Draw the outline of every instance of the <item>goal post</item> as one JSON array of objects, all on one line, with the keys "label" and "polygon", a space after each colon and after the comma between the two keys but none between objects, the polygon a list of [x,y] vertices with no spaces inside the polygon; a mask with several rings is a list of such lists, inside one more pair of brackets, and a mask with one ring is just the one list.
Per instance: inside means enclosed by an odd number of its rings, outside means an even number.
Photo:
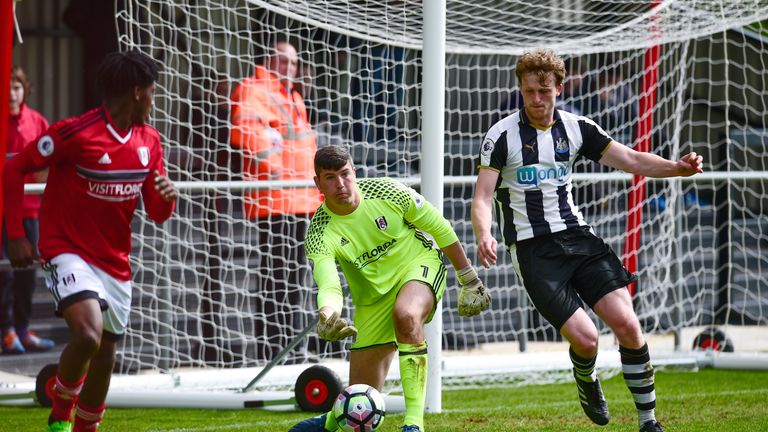
[{"label": "goal post", "polygon": [[[759,23],[768,18],[768,5],[761,2],[657,1],[651,10],[647,1],[586,2],[582,1],[506,2],[269,1],[219,0],[200,3],[152,0],[126,2],[116,17],[122,49],[139,49],[163,63],[151,122],[162,134],[169,173],[182,191],[175,216],[163,226],[156,226],[141,213],[134,223],[134,304],[128,333],[119,350],[119,366],[124,373],[154,371],[171,374],[182,368],[219,373],[265,367],[269,359],[260,354],[265,345],[287,346],[289,337],[270,342],[260,331],[266,323],[301,327],[314,313],[314,287],[309,276],[288,287],[298,297],[267,309],[264,290],[277,275],[260,267],[264,235],[287,237],[244,217],[242,205],[244,190],[312,186],[311,180],[244,182],[241,153],[229,143],[231,90],[250,74],[275,37],[286,37],[298,50],[303,74],[300,81],[319,146],[333,144],[349,147],[361,177],[391,176],[420,189],[450,220],[473,261],[476,253],[469,214],[479,143],[494,121],[515,109],[508,102],[516,86],[514,63],[523,50],[550,45],[572,65],[566,83],[574,88],[560,102],[594,119],[618,140],[632,147],[643,137],[653,152],[673,159],[693,150],[704,155],[706,173],[686,179],[646,179],[646,191],[638,197],[642,220],[638,226],[636,310],[646,333],[653,340],[652,357],[666,350],[676,356],[689,356],[695,336],[711,326],[722,327],[740,353],[765,352],[761,336],[768,326],[767,240],[768,174],[768,94],[761,74],[768,59],[768,31]],[[498,250],[499,264],[479,273],[493,295],[492,309],[473,319],[458,317],[456,306],[459,289],[451,270],[440,314],[439,343],[430,342],[430,366],[438,385],[430,390],[429,410],[440,411],[439,386],[466,386],[478,382],[515,382],[521,370],[546,383],[546,372],[562,367],[560,354],[542,354],[562,347],[562,337],[533,310],[505,251]],[[632,176],[580,160],[574,168],[575,199],[591,226],[623,259]],[[325,365],[345,362],[348,343],[325,343],[312,334],[301,347]],[[652,120],[638,134],[638,105],[653,92]],[[643,88],[647,50],[658,47],[651,61],[658,75]],[[611,349],[610,330],[596,320],[607,349]],[[298,350],[285,357],[288,363],[301,363],[307,359]],[[280,256],[268,256],[275,267],[284,265]],[[345,316],[353,314],[352,304],[345,303]],[[444,29],[433,19],[444,14]],[[397,391],[396,374],[387,386]]]},{"label": "goal post", "polygon": [[[446,0],[437,0],[432,2],[424,2],[423,70],[423,75],[431,79],[423,81],[422,116],[422,132],[421,161],[430,161],[421,165],[421,194],[437,208],[444,208],[443,191],[444,156],[445,68]],[[442,314],[442,303],[437,303],[432,321],[425,328],[428,350],[428,364],[433,366],[428,369],[427,382],[427,394],[425,402],[425,411],[432,413],[442,412],[442,388],[441,371],[438,365],[442,365],[442,335],[443,331]]]}]

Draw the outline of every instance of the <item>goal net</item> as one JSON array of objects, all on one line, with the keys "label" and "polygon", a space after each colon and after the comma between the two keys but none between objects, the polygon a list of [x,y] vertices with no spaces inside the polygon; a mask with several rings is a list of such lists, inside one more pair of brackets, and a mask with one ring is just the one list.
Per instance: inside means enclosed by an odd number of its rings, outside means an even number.
[{"label": "goal net", "polygon": [[[459,1],[447,3],[445,76],[444,211],[473,259],[476,253],[469,214],[479,144],[494,121],[517,110],[515,60],[525,49],[550,46],[567,60],[569,71],[560,106],[593,118],[621,143],[674,159],[693,150],[704,156],[706,173],[689,179],[639,180],[583,160],[575,166],[575,199],[593,228],[640,277],[634,289],[634,305],[647,335],[676,335],[668,350],[691,350],[695,334],[711,326],[721,327],[739,352],[766,350],[750,331],[764,330],[768,322],[768,169],[768,91],[765,80],[768,48],[768,3],[762,1]],[[308,265],[296,257],[306,215],[273,226],[270,219],[249,219],[243,210],[243,196],[256,188],[273,190],[287,187],[279,181],[247,181],[248,155],[231,143],[231,91],[261,63],[275,41],[286,39],[297,49],[300,60],[295,87],[304,97],[317,146],[335,144],[349,147],[362,177],[392,176],[419,187],[421,167],[435,161],[421,154],[423,81],[422,30],[424,21],[422,1],[269,1],[221,0],[201,2],[153,0],[127,2],[117,16],[121,48],[145,51],[163,64],[151,122],[162,134],[168,170],[182,191],[174,218],[159,228],[141,214],[134,225],[134,303],[129,332],[118,352],[122,372],[190,367],[213,370],[265,366],[315,315],[315,290]],[[458,286],[451,270],[442,310],[444,355],[516,351],[534,352],[562,339],[532,308],[505,251],[499,250],[499,264],[480,273],[493,295],[493,308],[472,320],[457,316]],[[347,347],[342,343],[323,343],[313,333],[284,358],[285,363],[344,360]],[[313,185],[308,177],[287,186]],[[595,320],[603,336],[611,331]],[[348,303],[344,315],[354,313]]]}]

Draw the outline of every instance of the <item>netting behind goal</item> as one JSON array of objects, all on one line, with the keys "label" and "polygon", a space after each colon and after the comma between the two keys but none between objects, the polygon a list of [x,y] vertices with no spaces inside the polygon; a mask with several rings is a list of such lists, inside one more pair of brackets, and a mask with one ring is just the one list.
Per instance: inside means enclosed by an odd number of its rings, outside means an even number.
[{"label": "netting behind goal", "polygon": [[[624,260],[637,259],[636,309],[646,332],[656,334],[720,324],[764,327],[768,322],[768,194],[768,93],[764,76],[768,57],[768,29],[758,22],[768,18],[767,1],[658,1],[603,2],[552,0],[540,2],[498,1],[447,1],[445,171],[444,210],[473,258],[476,252],[469,214],[479,144],[494,121],[516,110],[514,63],[521,51],[550,45],[568,60],[569,75],[561,102],[564,107],[595,119],[618,141],[673,158],[694,150],[704,155],[707,174],[693,179],[649,180],[641,190],[629,175],[611,172],[582,159],[576,166],[576,200],[588,221]],[[422,2],[356,1],[129,1],[117,17],[122,49],[140,49],[163,63],[152,121],[162,134],[171,178],[195,184],[184,189],[174,218],[159,228],[142,216],[135,222],[133,264],[135,295],[130,331],[118,354],[124,371],[181,367],[226,368],[263,365],[314,315],[314,286],[307,266],[295,267],[273,253],[272,242],[293,240],[296,232],[275,232],[266,224],[248,220],[243,213],[242,153],[230,145],[230,91],[251,73],[274,41],[285,37],[297,48],[301,61],[300,90],[307,103],[318,146],[336,144],[349,146],[361,175],[419,179],[420,167],[433,161],[421,155],[421,115],[422,65]],[[458,289],[451,271],[443,303],[443,349],[449,352],[505,344],[530,349],[540,342],[556,341],[560,337],[532,308],[504,250],[496,267],[480,273],[493,294],[493,309],[473,319],[459,318],[456,308]],[[323,359],[345,358],[345,345],[322,343],[312,336],[287,358],[287,362],[304,362],[304,350]],[[289,283],[276,305],[269,305],[275,283]],[[642,216],[639,226],[628,225],[629,207]],[[279,325],[281,336],[268,340],[264,328]],[[631,233],[638,234],[637,247],[624,246]],[[276,184],[248,182],[244,187],[280,187]],[[644,192],[636,204],[629,196],[632,189]],[[757,342],[737,349],[757,350]]]}]

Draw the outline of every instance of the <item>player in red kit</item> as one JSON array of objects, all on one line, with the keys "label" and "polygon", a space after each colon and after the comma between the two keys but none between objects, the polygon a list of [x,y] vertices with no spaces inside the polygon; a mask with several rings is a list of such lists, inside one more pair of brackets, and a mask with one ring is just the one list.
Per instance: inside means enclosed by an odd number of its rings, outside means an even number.
[{"label": "player in red kit", "polygon": [[[104,414],[105,402],[115,358],[116,345],[127,326],[131,300],[129,253],[131,248],[131,222],[140,195],[148,214],[157,224],[166,221],[174,211],[177,190],[165,174],[159,133],[146,123],[153,104],[154,83],[158,77],[158,66],[154,60],[138,52],[109,53],[99,68],[97,84],[103,94],[103,105],[84,114],[55,123],[31,145],[7,162],[4,178],[4,190],[9,259],[14,268],[23,268],[37,261],[42,263],[48,287],[55,299],[56,313],[64,318],[70,330],[70,341],[61,353],[48,429],[53,432],[96,430]],[[21,208],[24,175],[48,167],[49,173],[40,214],[39,258],[24,235]],[[74,421],[71,415],[77,406]]]}]

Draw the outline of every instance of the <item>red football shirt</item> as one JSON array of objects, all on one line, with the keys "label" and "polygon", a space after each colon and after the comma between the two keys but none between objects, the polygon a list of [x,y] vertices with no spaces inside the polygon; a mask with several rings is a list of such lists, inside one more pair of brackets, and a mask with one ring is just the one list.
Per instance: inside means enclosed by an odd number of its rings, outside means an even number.
[{"label": "red football shirt", "polygon": [[[74,253],[119,280],[130,280],[131,222],[140,194],[143,198],[146,211],[153,220],[160,223],[169,218],[175,206],[174,202],[166,203],[154,189],[154,171],[165,173],[159,133],[149,125],[136,125],[127,131],[120,131],[113,125],[108,112],[103,106],[82,115],[57,122],[32,145],[28,146],[9,162],[5,188],[7,203],[19,198],[20,172],[28,172],[50,167],[40,215],[40,237],[39,248],[42,258],[47,260],[64,253]],[[10,205],[6,213],[8,236],[15,239],[24,235],[17,209]]]},{"label": "red football shirt", "polygon": [[[8,157],[12,157],[21,150],[34,139],[41,135],[49,126],[47,120],[38,112],[22,104],[19,114],[9,116],[8,140],[7,145],[7,153]],[[28,218],[37,218],[40,206],[40,195],[24,195],[23,202],[23,217]],[[25,183],[35,183],[34,175],[30,174],[25,177]]]}]

